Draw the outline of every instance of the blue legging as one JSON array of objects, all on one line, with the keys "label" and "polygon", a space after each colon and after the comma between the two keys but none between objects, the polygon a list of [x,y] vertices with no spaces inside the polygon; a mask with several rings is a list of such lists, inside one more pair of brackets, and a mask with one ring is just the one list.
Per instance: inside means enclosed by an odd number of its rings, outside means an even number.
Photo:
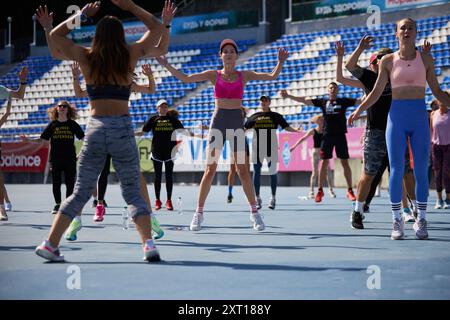
[{"label": "blue legging", "polygon": [[414,173],[416,181],[416,196],[419,209],[425,212],[428,195],[429,182],[428,177],[428,161],[430,145],[430,133],[428,115],[424,100],[417,99],[415,100],[392,100],[391,108],[389,113],[386,134],[386,138],[390,168],[389,188],[390,192],[390,198],[393,211],[398,209],[400,203],[402,198],[402,180],[404,172],[405,155],[405,151],[407,144],[407,137],[409,137],[414,161]]},{"label": "blue legging", "polygon": [[[260,161],[256,161],[258,162],[254,164],[254,173],[253,178],[254,182],[255,192],[257,196],[260,194],[260,185],[261,185],[260,181],[262,164]],[[270,175],[271,189],[272,195],[274,196],[276,195],[277,183],[277,173]],[[270,168],[272,163],[268,161],[268,167]]]}]

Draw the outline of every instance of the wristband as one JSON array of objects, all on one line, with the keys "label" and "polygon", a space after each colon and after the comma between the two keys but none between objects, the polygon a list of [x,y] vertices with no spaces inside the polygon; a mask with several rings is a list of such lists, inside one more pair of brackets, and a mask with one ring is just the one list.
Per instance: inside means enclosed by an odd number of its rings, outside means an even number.
[{"label": "wristband", "polygon": [[171,28],[171,25],[165,25],[165,26],[167,29]]},{"label": "wristband", "polygon": [[28,83],[26,82],[20,82],[20,85],[26,85]]}]

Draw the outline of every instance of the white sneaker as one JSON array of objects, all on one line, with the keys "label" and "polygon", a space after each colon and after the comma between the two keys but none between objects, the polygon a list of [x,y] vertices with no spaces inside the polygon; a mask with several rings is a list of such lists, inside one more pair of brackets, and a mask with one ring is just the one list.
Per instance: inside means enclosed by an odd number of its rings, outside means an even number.
[{"label": "white sneaker", "polygon": [[436,201],[436,203],[434,207],[436,209],[443,209],[444,205],[444,201],[439,199]]},{"label": "white sneaker", "polygon": [[6,211],[12,211],[12,204],[9,202],[5,202],[5,205],[4,206]]},{"label": "white sneaker", "polygon": [[35,253],[39,256],[50,261],[55,262],[64,262],[64,256],[60,254],[59,249],[60,248],[52,249],[51,247],[48,240],[44,240],[42,244],[35,249]]},{"label": "white sneaker", "polygon": [[149,245],[145,244],[143,248],[144,254],[143,260],[150,262],[157,262],[161,261],[159,253],[157,249],[154,245],[150,247]]},{"label": "white sneaker", "polygon": [[308,198],[312,199],[316,196],[315,195],[314,191],[310,191],[308,195]]},{"label": "white sneaker", "polygon": [[7,217],[6,211],[4,205],[1,205],[0,208],[0,221],[7,221],[8,219],[8,215]]},{"label": "white sneaker", "polygon": [[190,224],[190,231],[200,231],[201,229],[201,224],[203,221],[203,214],[201,214],[195,213]]},{"label": "white sneaker", "polygon": [[268,208],[274,210],[276,205],[276,201],[275,197],[272,197],[270,200],[270,202],[268,206]]},{"label": "white sneaker", "polygon": [[329,190],[329,194],[330,198],[336,198],[336,195],[333,190]]},{"label": "white sneaker", "polygon": [[399,240],[404,239],[404,223],[403,219],[395,219],[393,222],[393,229],[391,235],[391,239],[394,240]]},{"label": "white sneaker", "polygon": [[445,201],[444,199],[444,205],[443,209],[450,209],[450,199],[446,199]]},{"label": "white sneaker", "polygon": [[414,216],[412,214],[411,210],[408,208],[403,208],[403,211],[402,216],[405,222],[414,222],[415,220]]},{"label": "white sneaker", "polygon": [[424,240],[428,238],[427,226],[427,222],[426,220],[422,218],[414,223],[413,228],[415,232],[417,238],[421,240]]},{"label": "white sneaker", "polygon": [[263,221],[262,217],[260,213],[250,213],[250,219],[253,223],[253,229],[257,231],[261,231],[265,229],[265,225]]},{"label": "white sneaker", "polygon": [[262,208],[262,200],[260,196],[258,196],[260,195],[256,196],[257,204],[257,208],[258,210]]}]

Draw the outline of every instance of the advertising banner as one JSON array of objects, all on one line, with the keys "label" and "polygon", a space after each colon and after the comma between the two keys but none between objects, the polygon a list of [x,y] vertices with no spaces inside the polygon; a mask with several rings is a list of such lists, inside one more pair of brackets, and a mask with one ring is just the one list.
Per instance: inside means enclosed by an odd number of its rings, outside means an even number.
[{"label": "advertising banner", "polygon": [[37,173],[45,171],[45,167],[48,159],[48,148],[42,144],[22,143],[1,143],[1,157],[0,166],[2,171],[7,172],[32,172]]}]

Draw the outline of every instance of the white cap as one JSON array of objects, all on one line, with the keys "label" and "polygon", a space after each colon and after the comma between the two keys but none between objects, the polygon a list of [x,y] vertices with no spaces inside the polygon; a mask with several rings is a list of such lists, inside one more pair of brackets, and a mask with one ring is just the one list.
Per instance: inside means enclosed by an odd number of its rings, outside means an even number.
[{"label": "white cap", "polygon": [[0,99],[8,99],[10,95],[10,90],[9,90],[5,87],[1,85],[0,86]]},{"label": "white cap", "polygon": [[163,104],[165,104],[169,105],[167,101],[165,99],[161,99],[157,101],[156,106],[157,107],[158,107]]}]

